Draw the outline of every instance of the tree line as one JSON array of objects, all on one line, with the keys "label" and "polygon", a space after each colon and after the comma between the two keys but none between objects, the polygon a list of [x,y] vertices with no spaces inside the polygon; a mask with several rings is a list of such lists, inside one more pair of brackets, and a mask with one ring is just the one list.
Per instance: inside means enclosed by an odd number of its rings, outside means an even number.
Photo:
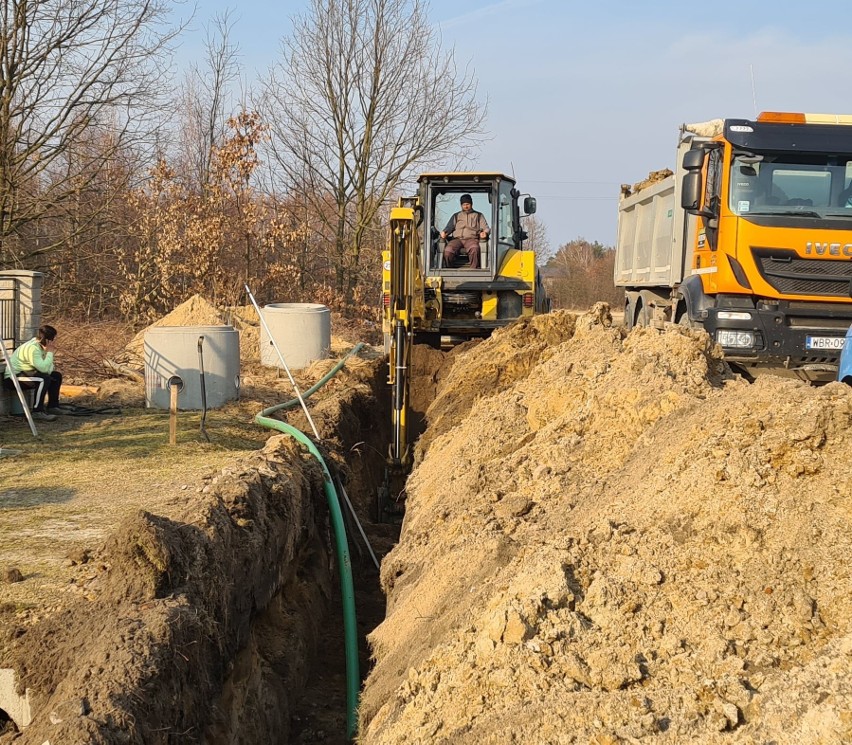
[{"label": "tree line", "polygon": [[186,28],[170,22],[176,7],[167,0],[40,0],[0,0],[0,269],[21,268],[46,272],[43,300],[50,312],[79,319],[122,318],[133,323],[149,321],[197,292],[222,305],[244,303],[243,286],[248,283],[260,301],[313,301],[363,314],[377,308],[380,256],[386,237],[386,210],[413,176],[424,170],[456,169],[472,160],[485,136],[486,107],[471,69],[456,64],[454,49],[444,49],[425,0],[315,0],[297,17],[276,61],[255,85],[245,87],[229,12],[208,23],[203,55],[179,76],[173,69],[174,51]]},{"label": "tree line", "polygon": [[553,307],[584,310],[599,301],[609,302],[613,310],[620,310],[623,303],[623,292],[615,287],[613,283],[615,260],[615,248],[604,245],[597,241],[590,242],[580,237],[563,244],[547,261],[542,268],[544,282],[552,301]]},{"label": "tree line", "polygon": [[623,302],[623,292],[615,287],[613,281],[615,261],[615,248],[596,241],[591,242],[582,237],[577,238],[560,245],[554,250],[551,245],[546,226],[534,215],[525,220],[525,229],[528,235],[528,245],[535,250],[544,285],[550,299],[552,307],[556,309],[585,310],[598,301],[609,302],[613,309],[620,310]]}]

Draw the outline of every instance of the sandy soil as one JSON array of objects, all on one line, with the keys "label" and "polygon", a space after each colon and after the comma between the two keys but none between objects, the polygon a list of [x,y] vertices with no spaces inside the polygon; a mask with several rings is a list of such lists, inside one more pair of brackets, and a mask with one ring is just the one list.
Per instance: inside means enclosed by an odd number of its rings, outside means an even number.
[{"label": "sandy soil", "polygon": [[[818,388],[767,376],[750,385],[732,373],[705,334],[681,328],[620,330],[603,304],[584,314],[558,312],[500,330],[490,339],[445,353],[416,349],[413,404],[425,414],[399,542],[381,563],[388,617],[369,637],[376,663],[364,686],[359,715],[361,743],[732,743],[852,743],[852,600],[848,557],[852,548],[852,388],[837,383]],[[337,628],[311,622],[334,598],[330,541],[318,469],[298,448],[277,438],[260,452],[239,426],[224,435],[218,451],[192,439],[175,462],[149,432],[132,446],[159,475],[147,480],[116,443],[100,442],[102,451],[129,463],[69,456],[75,475],[40,459],[2,461],[5,523],[0,561],[22,567],[23,582],[0,583],[0,651],[42,701],[38,719],[24,735],[0,732],[0,742],[149,743],[340,742],[342,698],[325,690],[339,683]],[[370,352],[330,384],[310,407],[332,462],[341,470],[360,513],[369,513],[380,473],[387,426],[383,363]],[[242,392],[255,409],[289,398],[288,382],[244,359]],[[96,443],[100,423],[63,423],[40,457],[73,438]],[[308,686],[306,672],[317,644],[328,677]],[[103,383],[99,395],[121,402],[132,383]],[[334,362],[325,360],[303,373],[303,384],[320,378]],[[191,323],[214,323],[203,303],[195,300]],[[9,478],[44,480],[38,493]],[[305,689],[311,705],[299,712],[291,706]],[[290,421],[308,432],[303,415],[293,411]],[[387,549],[394,533],[378,531]],[[117,363],[132,364],[132,348]]]},{"label": "sandy soil", "polygon": [[382,578],[389,597],[388,618],[371,637],[377,661],[361,700],[362,743],[615,743],[652,742],[839,743],[852,741],[852,600],[848,557],[852,548],[852,389],[836,383],[820,388],[767,376],[750,385],[732,375],[705,334],[683,329],[622,331],[612,327],[605,306],[576,319],[560,312],[507,330],[457,356],[437,387],[415,470],[409,481],[407,512],[400,543],[383,563]]}]

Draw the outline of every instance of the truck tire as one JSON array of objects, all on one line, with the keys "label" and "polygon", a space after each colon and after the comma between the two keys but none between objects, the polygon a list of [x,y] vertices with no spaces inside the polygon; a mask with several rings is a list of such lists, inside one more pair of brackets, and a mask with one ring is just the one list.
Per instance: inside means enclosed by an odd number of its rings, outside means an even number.
[{"label": "truck tire", "polygon": [[676,321],[677,325],[686,328],[698,328],[699,326],[690,319],[687,307],[685,300],[681,298],[677,304],[676,311],[677,316]]},{"label": "truck tire", "polygon": [[626,297],[623,310],[623,318],[622,325],[629,331],[633,329],[635,325],[635,306],[633,301]]}]

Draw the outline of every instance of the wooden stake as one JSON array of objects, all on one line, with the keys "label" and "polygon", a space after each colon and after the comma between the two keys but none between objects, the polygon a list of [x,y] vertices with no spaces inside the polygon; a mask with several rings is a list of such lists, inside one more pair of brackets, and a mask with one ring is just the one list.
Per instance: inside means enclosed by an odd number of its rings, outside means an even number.
[{"label": "wooden stake", "polygon": [[176,445],[177,406],[179,387],[178,383],[172,383],[170,386],[170,407],[169,430],[169,445]]}]

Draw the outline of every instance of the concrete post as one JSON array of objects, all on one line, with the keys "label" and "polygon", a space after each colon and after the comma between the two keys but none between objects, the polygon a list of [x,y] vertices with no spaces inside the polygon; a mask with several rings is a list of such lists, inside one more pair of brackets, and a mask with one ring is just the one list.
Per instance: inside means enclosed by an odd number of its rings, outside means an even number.
[{"label": "concrete post", "polygon": [[[18,292],[18,304],[15,310],[17,330],[12,349],[35,336],[42,323],[42,314],[41,295],[44,273],[22,270],[0,270],[0,279],[5,278],[16,280]],[[9,398],[3,391],[0,395],[0,414],[6,414],[9,408]],[[0,300],[12,300],[14,296],[14,289],[4,289],[0,283]],[[0,356],[0,377],[5,370],[5,363]]]},{"label": "concrete post", "polygon": [[43,282],[44,273],[22,270],[1,270],[0,276],[16,279],[18,284],[19,296],[18,319],[18,337],[15,341],[15,347],[36,335],[37,330],[40,326],[42,314],[41,293]]}]

